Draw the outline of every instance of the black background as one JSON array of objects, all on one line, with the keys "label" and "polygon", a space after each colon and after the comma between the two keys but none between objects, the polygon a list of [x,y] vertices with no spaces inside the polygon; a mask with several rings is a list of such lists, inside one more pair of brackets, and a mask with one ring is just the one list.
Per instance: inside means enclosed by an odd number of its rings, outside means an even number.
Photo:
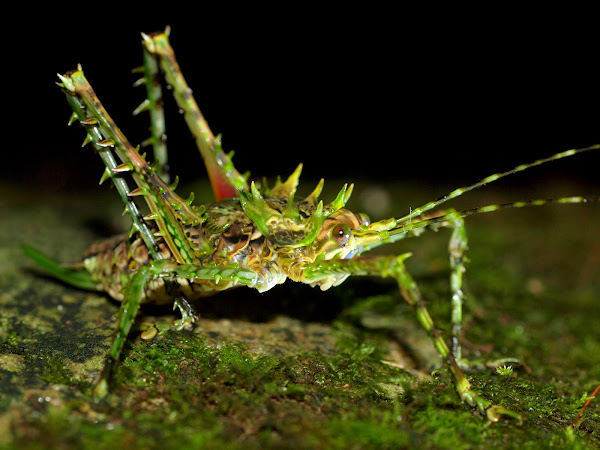
[{"label": "black background", "polygon": [[[64,73],[80,64],[103,104],[135,146],[148,136],[148,116],[131,117],[131,112],[144,98],[143,88],[131,87],[137,77],[130,70],[141,63],[140,34],[171,26],[171,41],[185,76],[214,132],[223,134],[224,149],[237,151],[234,161],[241,172],[250,170],[254,176],[288,174],[302,161],[306,178],[341,178],[356,182],[467,183],[527,161],[571,148],[600,143],[600,89],[598,63],[598,30],[585,22],[594,15],[577,11],[573,20],[561,11],[532,11],[459,11],[384,9],[342,9],[326,13],[319,8],[253,9],[188,10],[172,12],[157,10],[147,20],[138,15],[131,19],[100,5],[91,12],[57,5],[54,13],[36,10],[35,18],[16,15],[5,29],[5,114],[3,136],[3,179],[60,191],[95,187],[103,169],[91,147],[80,149],[84,131],[66,125],[70,112],[56,83],[56,72]],[[206,176],[203,165],[176,107],[168,102],[167,133],[173,172],[186,181]],[[522,174],[514,182],[563,177],[598,185],[599,150]]]}]

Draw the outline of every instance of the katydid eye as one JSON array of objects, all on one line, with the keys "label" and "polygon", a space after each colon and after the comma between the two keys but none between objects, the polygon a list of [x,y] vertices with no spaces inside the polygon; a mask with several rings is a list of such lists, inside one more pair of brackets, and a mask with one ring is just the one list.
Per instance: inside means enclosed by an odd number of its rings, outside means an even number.
[{"label": "katydid eye", "polygon": [[337,224],[332,230],[332,236],[339,244],[343,244],[347,243],[350,238],[351,234],[351,230],[348,224],[342,223]]}]

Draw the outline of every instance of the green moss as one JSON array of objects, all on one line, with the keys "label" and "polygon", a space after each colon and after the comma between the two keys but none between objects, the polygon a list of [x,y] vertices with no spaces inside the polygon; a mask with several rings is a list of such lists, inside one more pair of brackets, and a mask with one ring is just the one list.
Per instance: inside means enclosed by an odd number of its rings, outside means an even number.
[{"label": "green moss", "polygon": [[[467,222],[470,242],[465,319],[465,357],[484,361],[513,356],[523,361],[525,366],[513,365],[513,373],[503,377],[491,368],[468,375],[474,387],[489,399],[524,414],[524,425],[508,419],[492,425],[459,399],[445,371],[427,377],[441,363],[426,336],[390,281],[351,280],[327,293],[285,285],[258,297],[244,290],[214,298],[215,305],[235,304],[231,309],[204,309],[195,332],[167,332],[146,343],[134,331],[124,350],[107,400],[96,403],[89,396],[89,389],[110,342],[117,304],[109,299],[75,290],[26,270],[26,263],[15,249],[19,241],[0,248],[1,272],[0,356],[6,364],[0,367],[0,428],[0,448],[77,447],[112,448],[118,447],[307,448],[541,448],[596,448],[600,446],[600,403],[593,401],[574,430],[568,427],[600,379],[600,330],[594,322],[600,313],[600,287],[592,260],[586,259],[595,235],[578,224],[599,222],[598,213],[587,207],[566,213],[560,208],[549,218],[523,212],[504,221],[501,215]],[[103,200],[85,197],[68,217],[59,207],[38,210],[10,209],[8,233],[65,260],[73,260],[92,239],[80,224],[86,206],[95,212]],[[428,301],[427,305],[440,329],[449,330],[448,272],[445,266],[447,235],[439,233],[403,243],[388,252],[415,251],[408,264]],[[156,320],[167,322],[175,318],[161,310]],[[59,236],[55,243],[40,239],[43,226],[45,235]],[[157,311],[143,309],[144,321]],[[261,309],[258,320],[250,310]],[[547,230],[540,234],[540,219]],[[545,233],[555,236],[551,244]]]}]

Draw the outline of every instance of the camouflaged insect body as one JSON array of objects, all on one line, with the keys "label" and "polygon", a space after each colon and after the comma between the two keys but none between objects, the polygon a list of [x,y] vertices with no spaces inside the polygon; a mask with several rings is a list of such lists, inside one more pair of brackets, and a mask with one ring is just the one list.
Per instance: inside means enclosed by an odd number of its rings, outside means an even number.
[{"label": "camouflaged insect body", "polygon": [[[297,180],[301,170],[297,170],[286,183],[279,183],[268,193],[287,194],[285,198],[260,198],[255,203],[251,198],[244,201],[247,208],[254,208],[255,214],[269,217],[261,223],[261,228],[250,219],[237,199],[225,199],[218,203],[199,208],[202,212],[184,222],[177,215],[189,247],[195,249],[193,262],[204,267],[217,266],[223,262],[260,272],[265,281],[258,291],[264,292],[289,278],[298,282],[301,274],[294,271],[297,261],[313,262],[317,256],[334,251],[344,254],[344,247],[325,249],[324,245],[330,242],[329,235],[338,224],[346,224],[352,230],[369,223],[365,215],[357,215],[340,207],[346,202],[338,200],[325,207],[319,202],[317,190],[301,201],[293,201],[294,185],[292,190],[287,189],[293,176]],[[100,290],[104,291],[117,300],[123,300],[122,288],[128,283],[129,277],[151,261],[150,253],[141,238],[130,239],[126,234],[92,246],[85,254],[83,264]],[[181,296],[191,301],[235,287],[237,283],[232,281],[192,280],[177,277],[167,291],[163,278],[152,280],[144,291],[143,302],[162,304],[172,303],[173,296]],[[172,260],[173,255],[165,240],[156,229],[158,247],[163,259]],[[324,211],[317,225],[312,220],[317,210]],[[340,199],[349,198],[349,190],[344,186]],[[347,240],[348,235],[338,231],[338,241]],[[326,287],[333,285],[329,279]],[[266,209],[259,212],[259,206]],[[356,255],[347,253],[345,257]]]},{"label": "camouflaged insect body", "polygon": [[[520,414],[494,404],[472,388],[460,366],[469,367],[469,361],[461,357],[463,282],[468,242],[464,219],[470,215],[554,203],[580,203],[598,201],[598,197],[570,197],[485,206],[464,211],[446,210],[434,212],[441,205],[471,190],[532,167],[587,151],[600,149],[600,145],[566,151],[489,176],[412,210],[408,215],[371,222],[365,214],[356,214],[345,208],[354,186],[345,184],[335,198],[326,204],[319,199],[323,186],[323,179],[309,195],[299,200],[296,195],[302,164],[283,183],[279,178],[272,188],[264,180],[259,186],[237,171],[229,155],[223,151],[220,138],[211,132],[183,76],[168,40],[168,32],[143,35],[144,57],[143,76],[136,85],[146,85],[147,97],[135,112],[149,111],[152,135],[145,143],[152,146],[156,161],[152,166],[129,142],[103,107],[80,68],[59,76],[61,87],[73,112],[70,123],[79,123],[87,133],[83,144],[92,143],[105,167],[101,181],[111,179],[132,222],[130,233],[90,247],[79,267],[63,266],[30,247],[24,247],[25,253],[57,278],[80,288],[103,291],[122,302],[112,344],[93,392],[98,398],[108,395],[112,371],[142,303],[174,304],[183,316],[173,327],[180,329],[193,324],[195,317],[188,302],[235,287],[244,286],[264,292],[288,279],[325,289],[338,285],[350,276],[390,277],[397,282],[401,296],[409,304],[440,355],[461,399],[494,422],[504,415],[521,421]],[[410,253],[395,255],[364,255],[375,247],[443,228],[451,229],[449,251],[450,287],[452,292],[451,349],[447,345],[442,331],[434,324],[418,286],[404,265]],[[161,77],[169,85],[204,161],[215,197],[214,204],[194,205],[194,194],[185,200],[175,192],[177,181],[169,185],[162,104]],[[144,215],[136,201],[145,200],[149,213]]]}]

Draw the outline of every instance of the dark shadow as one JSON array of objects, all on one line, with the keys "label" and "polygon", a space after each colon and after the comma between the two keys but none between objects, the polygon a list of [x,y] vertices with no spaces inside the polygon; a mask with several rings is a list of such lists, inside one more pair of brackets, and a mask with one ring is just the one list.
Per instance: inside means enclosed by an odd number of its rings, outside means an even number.
[{"label": "dark shadow", "polygon": [[[264,293],[260,293],[253,289],[241,287],[227,291],[196,301],[192,304],[195,312],[203,318],[218,319],[222,318],[247,320],[253,322],[267,322],[278,316],[283,315],[303,321],[328,323],[339,317],[345,309],[357,299],[365,296],[388,292],[390,287],[374,280],[364,279],[348,280],[340,286],[325,291],[302,284],[289,281]],[[143,305],[142,310],[144,314],[158,315],[171,314],[171,308],[167,306]]]}]

